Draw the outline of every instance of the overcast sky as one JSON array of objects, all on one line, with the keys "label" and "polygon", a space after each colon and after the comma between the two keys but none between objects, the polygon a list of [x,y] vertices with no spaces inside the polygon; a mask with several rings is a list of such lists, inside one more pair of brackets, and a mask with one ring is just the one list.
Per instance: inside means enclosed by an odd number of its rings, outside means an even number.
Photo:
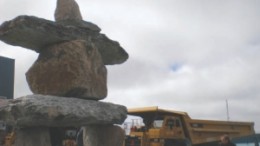
[{"label": "overcast sky", "polygon": [[[260,0],[150,0],[77,0],[84,20],[97,24],[108,37],[119,42],[124,49],[129,53],[130,58],[124,63],[120,65],[108,66],[108,97],[104,100],[129,107],[158,106],[162,108],[185,111],[193,118],[198,119],[227,120],[226,100],[228,100],[230,120],[241,121],[254,121],[256,132],[260,132],[260,82],[259,78],[260,72]],[[32,15],[54,21],[55,0],[34,1],[30,0],[0,0],[0,23],[14,18],[19,15]],[[0,55],[15,59],[15,98],[31,94],[25,79],[25,73],[36,59],[38,54],[30,50],[5,44],[0,41]]]}]

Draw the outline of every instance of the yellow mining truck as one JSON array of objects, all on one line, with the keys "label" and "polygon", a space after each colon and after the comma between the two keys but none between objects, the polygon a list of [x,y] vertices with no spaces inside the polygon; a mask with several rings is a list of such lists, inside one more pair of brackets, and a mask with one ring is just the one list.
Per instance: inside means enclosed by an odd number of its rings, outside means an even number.
[{"label": "yellow mining truck", "polygon": [[187,113],[183,112],[161,109],[157,107],[146,107],[144,108],[128,109],[128,114],[131,115],[141,117],[143,124],[141,124],[135,121],[133,123],[129,135],[127,135],[125,139],[124,146],[218,146],[218,142],[221,135],[228,134],[232,138],[245,136],[254,134],[254,122],[245,122],[225,121],[205,120],[191,119]]}]

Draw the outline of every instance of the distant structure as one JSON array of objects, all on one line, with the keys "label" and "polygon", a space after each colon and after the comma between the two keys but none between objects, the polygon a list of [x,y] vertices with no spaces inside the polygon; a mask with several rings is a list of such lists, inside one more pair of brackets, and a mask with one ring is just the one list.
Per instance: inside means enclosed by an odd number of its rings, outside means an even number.
[{"label": "distant structure", "polygon": [[15,60],[13,59],[8,58],[1,56],[0,57],[0,97],[6,97],[8,99],[13,99],[14,87],[14,70]]}]

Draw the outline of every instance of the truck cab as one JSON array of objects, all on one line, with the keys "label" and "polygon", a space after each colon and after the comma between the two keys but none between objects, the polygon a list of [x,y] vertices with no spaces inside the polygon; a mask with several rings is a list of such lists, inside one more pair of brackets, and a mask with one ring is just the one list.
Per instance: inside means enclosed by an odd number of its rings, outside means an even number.
[{"label": "truck cab", "polygon": [[188,143],[184,130],[184,126],[182,123],[181,119],[181,115],[164,112],[159,112],[161,113],[154,112],[134,113],[134,111],[129,111],[129,115],[130,114],[137,116],[140,116],[143,120],[143,124],[137,124],[134,122],[132,122],[130,133],[126,138],[125,142],[125,146],[172,146],[176,145],[181,146],[186,146]]},{"label": "truck cab", "polygon": [[158,116],[153,122],[153,123],[152,127],[148,130],[147,134],[150,140],[150,145],[159,146],[170,146],[177,145],[184,146],[186,145],[184,132],[182,123],[181,122],[180,117],[174,116]]}]

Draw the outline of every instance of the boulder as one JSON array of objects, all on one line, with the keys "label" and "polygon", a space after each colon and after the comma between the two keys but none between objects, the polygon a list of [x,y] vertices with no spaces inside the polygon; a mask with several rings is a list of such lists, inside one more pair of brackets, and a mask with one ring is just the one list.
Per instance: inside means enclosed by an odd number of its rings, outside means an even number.
[{"label": "boulder", "polygon": [[99,33],[100,29],[96,26],[87,22],[83,22],[73,21],[71,23],[66,21],[58,23],[51,21],[39,18],[32,16],[20,16],[10,21],[4,22],[0,27],[0,40],[10,45],[19,46],[36,51],[36,52],[40,52],[48,46],[66,41],[77,40],[84,40],[91,41],[97,48],[101,55],[104,64],[107,65],[119,64],[124,62],[128,59],[128,55],[126,51],[120,46],[118,42],[109,39],[106,35]]},{"label": "boulder", "polygon": [[97,49],[93,44],[83,40],[77,40],[73,41],[70,41],[50,46],[50,47],[43,49],[35,63],[31,67],[26,74],[26,78],[30,88],[33,93],[38,94],[50,95],[82,98],[89,99],[97,100],[104,99],[107,95],[107,71],[102,61],[102,59]]},{"label": "boulder", "polygon": [[84,146],[122,146],[125,138],[125,133],[123,129],[121,127],[112,125],[101,125],[103,126],[97,125],[90,125],[92,126],[88,126],[84,127],[83,142]]},{"label": "boulder", "polygon": [[74,20],[82,20],[82,18],[78,4],[73,0],[57,0],[57,4],[54,16],[56,21],[69,20],[73,21]]},{"label": "boulder", "polygon": [[57,0],[57,3],[55,12],[54,16],[57,23],[62,24],[66,26],[71,26],[80,27],[88,29],[95,31],[100,32],[101,30],[98,26],[90,22],[89,22],[82,20],[82,18],[78,4],[73,0]]},{"label": "boulder", "polygon": [[111,103],[73,98],[60,97],[44,95],[30,95],[18,98],[13,100],[9,100],[8,106],[0,107],[0,120],[4,121],[9,125],[17,127],[78,127],[90,125],[122,124],[127,116],[127,110],[124,106]]}]

